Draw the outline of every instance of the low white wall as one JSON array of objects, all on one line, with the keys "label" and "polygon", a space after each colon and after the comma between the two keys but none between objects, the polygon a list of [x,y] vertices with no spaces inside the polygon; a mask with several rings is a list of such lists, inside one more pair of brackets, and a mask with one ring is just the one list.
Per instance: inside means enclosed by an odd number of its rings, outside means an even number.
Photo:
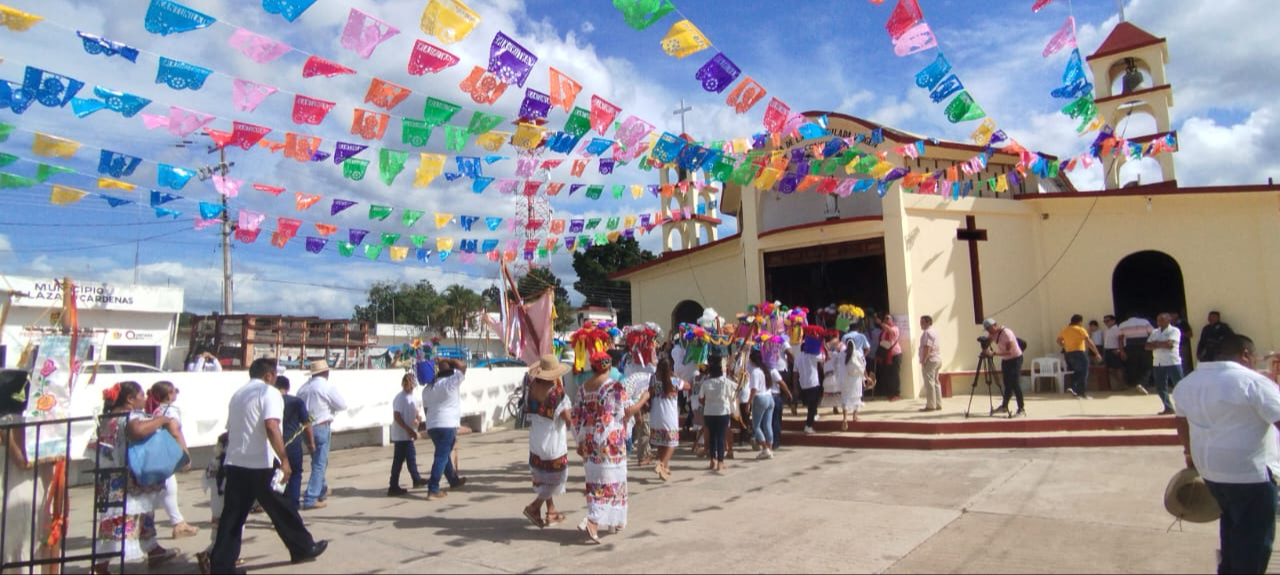
[{"label": "low white wall", "polygon": [[[111,374],[98,376],[92,384],[80,381],[72,396],[72,417],[100,414],[102,407],[101,390],[120,381],[135,380],[146,390],[155,382],[165,380],[172,382],[180,391],[176,404],[182,412],[184,433],[190,448],[212,446],[225,428],[230,396],[248,381],[247,371],[214,373]],[[355,370],[331,371],[331,379],[349,405],[349,409],[337,415],[332,425],[335,433],[379,428],[385,445],[392,419],[391,403],[399,391],[403,370]],[[507,418],[505,408],[509,396],[521,383],[526,370],[522,368],[469,369],[461,394],[463,417],[480,420],[479,432],[488,431],[494,424]],[[87,422],[73,426],[71,442],[72,458],[83,458],[93,435],[93,425]],[[294,394],[309,378],[304,371],[291,371],[284,374],[290,378]]]}]

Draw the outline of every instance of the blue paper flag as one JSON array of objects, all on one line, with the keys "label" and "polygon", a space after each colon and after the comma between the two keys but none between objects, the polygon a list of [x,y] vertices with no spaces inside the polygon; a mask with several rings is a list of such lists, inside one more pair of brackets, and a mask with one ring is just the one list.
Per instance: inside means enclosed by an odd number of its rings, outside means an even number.
[{"label": "blue paper flag", "polygon": [[934,103],[941,103],[952,95],[964,89],[963,83],[954,73],[942,81],[932,90],[930,95],[931,99]]},{"label": "blue paper flag", "polygon": [[21,85],[10,81],[0,81],[0,108],[6,108],[16,114],[22,115],[31,105],[35,101],[33,93],[30,93],[24,90]]},{"label": "blue paper flag", "polygon": [[502,218],[490,217],[486,219],[486,225],[490,231],[496,231],[501,224],[503,220]]},{"label": "blue paper flag", "polygon": [[98,173],[110,175],[115,178],[131,176],[143,159],[108,150],[103,149],[100,154],[100,162],[98,168]]},{"label": "blue paper flag", "polygon": [[483,175],[482,164],[481,158],[477,157],[468,157],[458,156],[456,160],[458,171],[469,178],[473,179]]},{"label": "blue paper flag", "polygon": [[132,200],[125,199],[112,196],[104,194],[98,194],[113,208],[132,203]]},{"label": "blue paper flag", "polygon": [[205,68],[165,57],[161,57],[155,83],[163,83],[176,90],[189,89],[197,92],[202,88],[208,76],[212,73],[211,69]]},{"label": "blue paper flag", "polygon": [[77,117],[82,118],[103,109],[109,109],[119,113],[124,117],[128,118],[132,117],[148,106],[152,100],[124,92],[110,90],[96,85],[93,93],[99,98],[94,100],[74,98],[71,103],[73,111]]},{"label": "blue paper flag", "polygon": [[417,259],[425,263],[429,263],[429,258],[431,254],[431,249],[416,249],[416,255]]},{"label": "blue paper flag", "polygon": [[288,22],[293,22],[315,3],[316,0],[262,0],[263,9],[268,13],[279,14],[285,18]]},{"label": "blue paper flag", "polygon": [[799,127],[799,132],[802,138],[806,140],[820,138],[831,134],[826,129],[819,125],[811,122],[803,124]]},{"label": "blue paper flag", "polygon": [[29,66],[25,68],[23,83],[20,86],[12,82],[4,82],[0,90],[0,107],[7,107],[19,114],[23,113],[34,101],[48,107],[63,107],[70,102],[84,85],[81,81],[65,76]]},{"label": "blue paper flag", "polygon": [[602,138],[593,138],[585,149],[585,152],[591,155],[599,156],[609,150],[613,145],[615,141]]},{"label": "blue paper flag", "polygon": [[101,37],[83,32],[77,30],[77,34],[82,40],[83,48],[88,54],[95,55],[101,54],[107,57],[118,55],[125,59],[135,63],[139,53],[137,49],[120,42],[111,41]]},{"label": "blue paper flag", "polygon": [[485,239],[480,249],[480,254],[487,254],[496,250],[499,244],[499,240],[493,239]]},{"label": "blue paper flag", "polygon": [[494,155],[484,156],[484,162],[489,165],[491,165],[499,161],[507,159],[508,158],[504,156]]},{"label": "blue paper flag", "polygon": [[459,179],[463,177],[462,173],[447,172],[443,174],[447,181],[451,182]]},{"label": "blue paper flag", "polygon": [[171,217],[176,220],[181,214],[181,211],[161,207],[155,208],[156,218]]},{"label": "blue paper flag", "polygon": [[472,191],[477,194],[481,193],[494,181],[494,177],[477,177],[472,184]]},{"label": "blue paper flag", "polygon": [[[199,205],[200,214],[203,219],[209,220],[218,218],[223,212],[226,209],[224,205],[205,202],[200,202]],[[157,207],[157,210],[162,209]]]},{"label": "blue paper flag", "polygon": [[217,19],[170,0],[152,0],[145,16],[144,24],[147,31],[153,33],[163,35],[186,32],[211,26]]},{"label": "blue paper flag", "polygon": [[166,164],[160,164],[158,167],[158,185],[175,190],[181,190],[196,173],[195,171],[176,167]]},{"label": "blue paper flag", "polygon": [[150,194],[150,207],[158,207],[166,203],[182,198],[182,196],[156,190],[152,190]]},{"label": "blue paper flag", "polygon": [[476,216],[468,216],[464,215],[459,217],[459,224],[462,229],[467,232],[471,232],[473,224],[480,218]]}]

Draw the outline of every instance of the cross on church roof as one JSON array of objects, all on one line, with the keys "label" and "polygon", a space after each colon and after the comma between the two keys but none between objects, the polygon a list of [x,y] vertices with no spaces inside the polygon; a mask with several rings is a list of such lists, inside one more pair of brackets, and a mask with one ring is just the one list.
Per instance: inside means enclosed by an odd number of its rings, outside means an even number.
[{"label": "cross on church roof", "polygon": [[686,106],[684,99],[681,97],[680,107],[672,113],[675,115],[679,115],[681,118],[681,134],[687,134],[686,123],[685,117],[687,113],[692,111],[692,107]]}]

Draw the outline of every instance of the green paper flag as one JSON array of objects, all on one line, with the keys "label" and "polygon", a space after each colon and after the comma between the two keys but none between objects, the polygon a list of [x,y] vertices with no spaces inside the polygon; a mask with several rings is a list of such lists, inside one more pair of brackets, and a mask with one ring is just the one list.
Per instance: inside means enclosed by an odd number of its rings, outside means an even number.
[{"label": "green paper flag", "polygon": [[353,181],[360,181],[365,177],[370,160],[348,158],[342,164],[344,177]]},{"label": "green paper flag", "polygon": [[589,230],[593,230],[599,226],[602,221],[602,218],[590,218],[586,224],[585,229]]},{"label": "green paper flag", "polygon": [[613,0],[613,6],[621,11],[627,24],[635,30],[643,30],[656,23],[676,8],[669,0]]},{"label": "green paper flag", "polygon": [[595,200],[599,200],[603,192],[603,185],[590,185],[585,193],[586,197]]},{"label": "green paper flag", "polygon": [[413,226],[425,213],[425,211],[405,209],[402,213],[402,224],[407,227]]},{"label": "green paper flag", "polygon": [[470,135],[467,129],[457,126],[449,125],[445,126],[446,134],[446,146],[448,150],[453,151],[460,152],[464,150]]},{"label": "green paper flag", "polygon": [[340,255],[346,257],[351,257],[354,253],[356,245],[350,242],[339,242],[338,247]]},{"label": "green paper flag", "polygon": [[949,121],[953,123],[976,120],[986,117],[985,111],[981,108],[967,91],[962,91],[947,107],[945,112]]},{"label": "green paper flag", "polygon": [[423,235],[411,235],[410,239],[414,246],[419,249],[422,249],[425,244],[427,240],[427,237]]},{"label": "green paper flag", "polygon": [[1048,174],[1049,178],[1056,178],[1059,176],[1060,168],[1060,163],[1057,159],[1049,162],[1048,170]]},{"label": "green paper flag", "polygon": [[639,169],[642,171],[652,171],[653,167],[651,163],[651,159],[649,155],[645,155],[640,161]]},{"label": "green paper flag", "polygon": [[382,148],[379,154],[379,167],[380,177],[384,184],[391,186],[395,179],[404,169],[408,156],[408,152],[393,150]]},{"label": "green paper flag", "polygon": [[749,161],[742,161],[734,171],[731,178],[732,183],[743,186],[750,185],[755,179],[760,168]]},{"label": "green paper flag", "polygon": [[618,200],[623,199],[627,186],[620,184],[615,184],[612,188],[612,193],[613,199]]},{"label": "green paper flag", "polygon": [[606,224],[606,228],[611,231],[616,230],[620,223],[620,217],[612,217],[608,219]]},{"label": "green paper flag", "polygon": [[402,143],[416,147],[423,147],[428,143],[433,127],[424,121],[407,118],[402,118]]},{"label": "green paper flag", "polygon": [[571,134],[576,137],[580,137],[591,131],[590,111],[576,106],[568,119],[563,130],[565,132]]},{"label": "green paper flag", "polygon": [[396,243],[400,238],[402,234],[396,233],[391,233],[383,232],[381,235],[381,242],[383,246],[390,246]]},{"label": "green paper flag", "polygon": [[603,245],[609,243],[607,234],[601,232],[594,235],[594,245]]},{"label": "green paper flag", "polygon": [[369,219],[372,220],[383,221],[393,212],[394,208],[386,206],[375,205],[371,205],[369,209]]},{"label": "green paper flag", "polygon": [[486,133],[494,129],[504,121],[503,116],[480,111],[476,111],[473,116],[469,125],[468,130],[471,135],[478,135]]},{"label": "green paper flag", "polygon": [[7,123],[0,122],[0,142],[5,142],[8,138],[11,133],[15,130],[15,126]]},{"label": "green paper flag", "polygon": [[18,160],[18,157],[10,154],[0,153],[0,167],[5,167],[12,164]]},{"label": "green paper flag", "polygon": [[364,252],[367,259],[372,260],[378,259],[384,246],[380,244],[368,244],[364,246]]},{"label": "green paper flag", "polygon": [[0,189],[6,189],[25,188],[34,186],[39,183],[36,179],[7,173],[0,173]]},{"label": "green paper flag", "polygon": [[549,256],[548,250],[544,247],[542,247],[537,250],[537,257],[541,259],[547,259]]},{"label": "green paper flag", "polygon": [[449,122],[457,112],[461,110],[461,106],[447,101],[434,98],[428,98],[425,103],[423,116],[426,124],[429,126],[436,126],[443,125]]},{"label": "green paper flag", "polygon": [[75,170],[63,167],[50,165],[41,163],[37,169],[36,179],[40,182],[44,182],[54,175],[68,173],[76,174]]},{"label": "green paper flag", "polygon": [[860,160],[858,162],[854,167],[854,173],[867,173],[879,163],[879,159],[875,156],[868,155]]},{"label": "green paper flag", "polygon": [[720,156],[711,171],[711,176],[712,180],[723,183],[729,181],[732,176],[733,172],[736,167],[736,163],[733,159],[726,156]]}]

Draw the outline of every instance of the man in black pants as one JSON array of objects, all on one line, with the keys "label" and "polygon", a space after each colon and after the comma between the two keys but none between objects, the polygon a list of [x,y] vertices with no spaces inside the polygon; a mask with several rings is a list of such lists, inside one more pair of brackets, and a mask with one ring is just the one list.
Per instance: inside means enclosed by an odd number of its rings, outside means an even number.
[{"label": "man in black pants", "polygon": [[800,354],[794,356],[795,369],[797,373],[801,395],[807,410],[804,434],[814,434],[818,408],[823,396],[823,390],[820,377],[823,349],[822,335],[817,330],[811,331],[807,327]]},{"label": "man in black pants", "polygon": [[1001,369],[1004,388],[1002,404],[993,411],[992,415],[1003,413],[1009,415],[1009,402],[1012,396],[1016,395],[1018,410],[1012,417],[1026,417],[1024,398],[1020,383],[1023,360],[1021,345],[1012,329],[999,324],[993,319],[989,318],[984,321],[984,328],[992,338],[989,347],[985,350],[984,354],[1001,358]]},{"label": "man in black pants", "polygon": [[292,471],[284,445],[281,428],[284,406],[282,395],[272,385],[276,377],[275,359],[261,358],[252,363],[249,372],[251,381],[234,394],[230,402],[227,429],[225,504],[219,523],[217,535],[210,557],[212,573],[245,573],[244,569],[236,569],[235,565],[240,555],[244,525],[255,500],[270,518],[278,535],[289,550],[293,564],[314,560],[327,549],[327,540],[315,541],[297,512],[273,491],[273,452],[287,483]]}]

